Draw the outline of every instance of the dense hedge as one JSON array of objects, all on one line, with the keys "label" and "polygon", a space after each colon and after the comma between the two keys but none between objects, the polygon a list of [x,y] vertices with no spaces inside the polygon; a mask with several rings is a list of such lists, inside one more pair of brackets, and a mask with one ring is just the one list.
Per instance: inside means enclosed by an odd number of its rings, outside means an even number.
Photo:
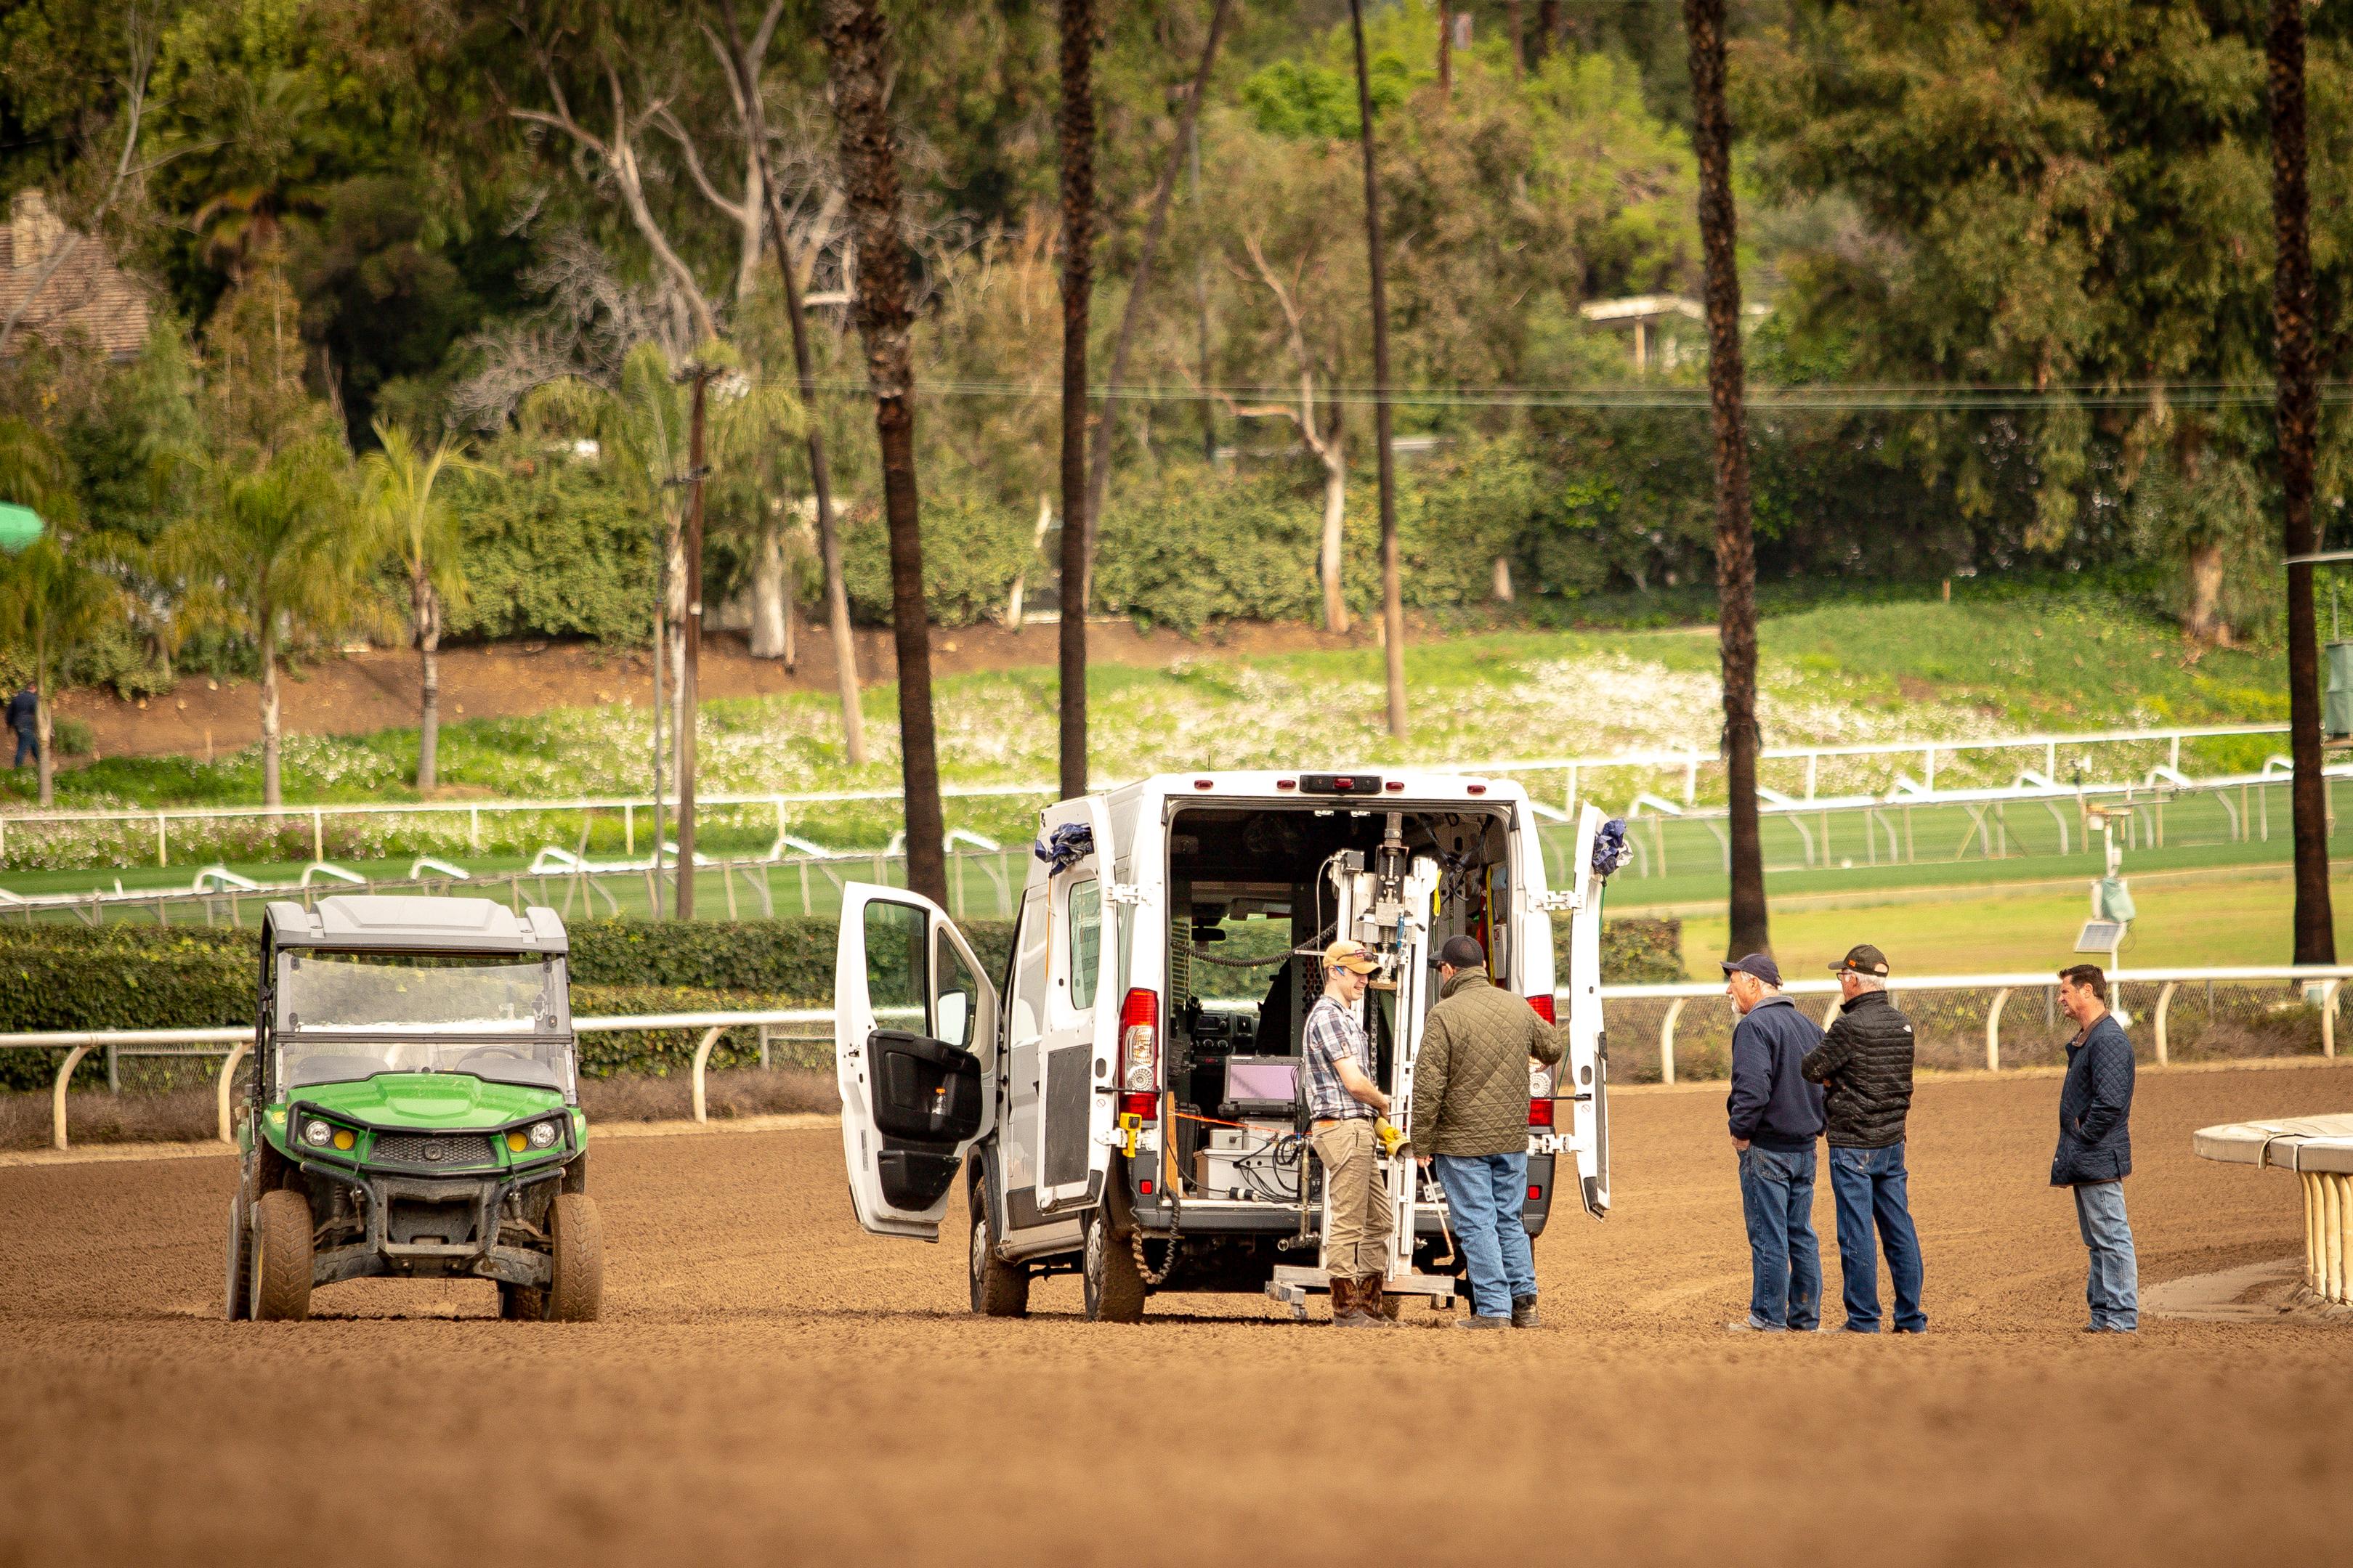
[{"label": "dense hedge", "polygon": [[[251,1022],[259,934],[248,929],[164,930],[113,923],[98,929],[60,925],[0,930],[0,1031],[228,1026]],[[837,922],[823,918],[767,921],[678,923],[614,921],[573,925],[573,1009],[580,1016],[822,1006],[831,1002]],[[1610,982],[1681,979],[1679,921],[1644,919],[1609,921],[1604,930],[1604,975]],[[667,1036],[593,1036],[582,1043],[583,1066],[593,1076],[627,1071],[668,1072],[691,1059],[693,1031]],[[48,1052],[0,1052],[0,1088],[46,1088],[57,1067]],[[976,955],[992,977],[1002,973],[1012,937],[1009,921],[964,921]],[[739,1030],[713,1057],[723,1067],[754,1059],[752,1033]]]}]

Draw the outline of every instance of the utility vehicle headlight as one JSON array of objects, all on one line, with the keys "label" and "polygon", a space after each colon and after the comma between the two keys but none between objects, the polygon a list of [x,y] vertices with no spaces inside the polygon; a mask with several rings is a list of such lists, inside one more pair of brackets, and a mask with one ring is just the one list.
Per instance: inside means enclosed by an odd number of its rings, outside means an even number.
[{"label": "utility vehicle headlight", "polygon": [[551,1121],[542,1121],[532,1126],[528,1131],[528,1139],[532,1148],[543,1150],[552,1147],[556,1142],[558,1131],[555,1124]]},{"label": "utility vehicle headlight", "polygon": [[305,1121],[301,1135],[304,1142],[314,1147],[325,1147],[331,1141],[334,1131],[327,1122],[314,1119]]}]

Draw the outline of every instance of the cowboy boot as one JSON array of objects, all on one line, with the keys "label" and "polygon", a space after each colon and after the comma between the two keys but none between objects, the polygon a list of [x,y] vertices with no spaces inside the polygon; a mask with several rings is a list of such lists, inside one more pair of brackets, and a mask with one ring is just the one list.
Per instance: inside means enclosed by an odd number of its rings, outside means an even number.
[{"label": "cowboy boot", "polygon": [[1356,1281],[1350,1278],[1335,1275],[1330,1280],[1333,1327],[1363,1327],[1356,1299]]},{"label": "cowboy boot", "polygon": [[1385,1277],[1378,1273],[1360,1278],[1356,1282],[1356,1306],[1371,1325],[1384,1328],[1394,1326],[1394,1321],[1385,1310]]}]

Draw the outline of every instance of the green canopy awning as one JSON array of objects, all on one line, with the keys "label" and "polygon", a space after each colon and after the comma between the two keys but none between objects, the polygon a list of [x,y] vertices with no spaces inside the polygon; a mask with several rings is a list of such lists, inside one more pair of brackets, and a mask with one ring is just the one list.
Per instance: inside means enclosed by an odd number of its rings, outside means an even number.
[{"label": "green canopy awning", "polygon": [[21,552],[40,537],[44,525],[38,515],[29,508],[0,501],[0,551],[11,553]]}]

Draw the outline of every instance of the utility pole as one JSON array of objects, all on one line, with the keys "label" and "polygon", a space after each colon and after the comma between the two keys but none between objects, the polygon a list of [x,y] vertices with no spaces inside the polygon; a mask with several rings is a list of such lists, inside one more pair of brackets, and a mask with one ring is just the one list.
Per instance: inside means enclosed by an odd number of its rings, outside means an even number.
[{"label": "utility pole", "polygon": [[672,905],[674,918],[687,921],[695,919],[696,752],[699,660],[703,616],[702,571],[704,513],[706,390],[715,371],[699,361],[684,366],[677,377],[691,385],[689,468],[684,482],[691,486],[684,539],[685,617],[681,667],[679,675],[681,719],[679,728],[678,873]]},{"label": "utility pole", "polygon": [[1400,741],[1408,735],[1399,549],[1396,512],[1387,314],[1368,69],[1360,0],[1350,0],[1363,160],[1374,358],[1375,398],[1388,731]]}]

